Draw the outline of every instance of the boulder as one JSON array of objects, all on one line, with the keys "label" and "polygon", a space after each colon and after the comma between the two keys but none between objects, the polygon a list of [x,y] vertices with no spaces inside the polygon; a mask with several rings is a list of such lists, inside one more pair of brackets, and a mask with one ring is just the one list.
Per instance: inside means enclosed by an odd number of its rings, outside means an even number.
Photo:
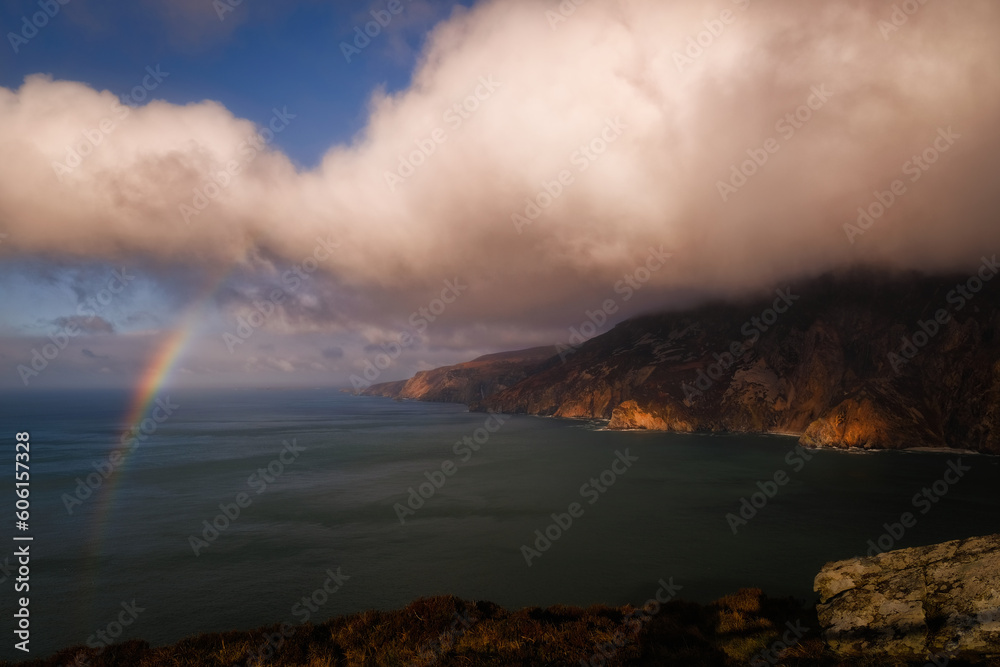
[{"label": "boulder", "polygon": [[827,644],[835,652],[846,657],[879,655],[909,660],[954,659],[977,659],[1000,656],[1000,534],[882,553],[873,557],[857,558],[826,564],[815,578],[814,590],[821,596],[817,611]]}]

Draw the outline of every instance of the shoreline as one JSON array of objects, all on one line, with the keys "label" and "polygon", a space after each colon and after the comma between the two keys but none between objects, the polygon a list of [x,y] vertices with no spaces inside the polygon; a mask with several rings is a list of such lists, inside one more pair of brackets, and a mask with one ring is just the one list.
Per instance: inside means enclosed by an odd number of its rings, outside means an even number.
[{"label": "shoreline", "polygon": [[[691,432],[650,429],[610,429],[606,426],[611,420],[597,417],[562,417],[554,415],[537,415],[526,413],[506,413],[500,412],[496,414],[508,416],[520,416],[582,423],[589,422],[600,422],[605,426],[589,429],[596,432],[621,433],[650,433],[689,436],[774,436],[801,439],[804,433],[780,431],[746,432],[722,431],[695,431]],[[873,448],[872,449],[853,447],[821,447],[802,445],[807,451],[826,452],[837,452],[847,454],[876,454],[890,452],[930,454],[955,454],[966,456],[1000,457],[1000,455],[961,448],[937,447]],[[384,396],[369,396],[358,393],[348,392],[355,396],[370,398],[447,405],[464,405],[468,414],[486,412],[471,409],[466,404],[441,401],[427,401],[409,398],[395,398]]]}]

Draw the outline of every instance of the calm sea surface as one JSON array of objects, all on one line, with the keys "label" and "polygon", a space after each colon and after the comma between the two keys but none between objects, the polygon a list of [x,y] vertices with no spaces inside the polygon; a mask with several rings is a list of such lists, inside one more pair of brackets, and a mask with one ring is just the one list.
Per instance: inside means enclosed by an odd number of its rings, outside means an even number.
[{"label": "calm sea surface", "polygon": [[[864,553],[904,511],[915,514],[918,522],[895,545],[906,547],[1000,531],[1000,468],[997,457],[961,456],[961,465],[972,468],[938,500],[913,503],[914,496],[940,479],[957,455],[925,453],[848,454],[828,452],[793,453],[797,440],[783,437],[701,436],[601,431],[596,424],[519,416],[509,418],[491,435],[484,430],[487,415],[466,412],[463,407],[355,397],[329,390],[245,390],[222,392],[174,391],[160,395],[179,406],[90,496],[66,511],[79,483],[109,459],[128,408],[128,396],[111,392],[9,394],[0,397],[0,430],[9,443],[2,493],[9,519],[0,564],[13,565],[13,488],[14,432],[31,432],[31,547],[30,602],[33,658],[86,641],[118,620],[124,602],[142,608],[120,637],[167,643],[192,634],[303,621],[305,608],[295,604],[325,584],[328,569],[350,578],[313,613],[310,621],[371,608],[398,608],[423,595],[450,594],[509,606],[643,602],[654,594],[662,577],[683,586],[682,597],[703,602],[748,585],[812,602],[812,578],[825,562]],[[726,516],[781,471],[788,481],[735,536]],[[522,550],[575,502],[579,516],[528,566]],[[14,573],[2,572],[3,658],[23,657],[13,649]],[[190,541],[241,495],[246,507],[195,555]],[[445,483],[401,525],[396,510],[428,477]],[[480,449],[453,448],[465,436]],[[433,475],[450,461],[452,476]]]}]

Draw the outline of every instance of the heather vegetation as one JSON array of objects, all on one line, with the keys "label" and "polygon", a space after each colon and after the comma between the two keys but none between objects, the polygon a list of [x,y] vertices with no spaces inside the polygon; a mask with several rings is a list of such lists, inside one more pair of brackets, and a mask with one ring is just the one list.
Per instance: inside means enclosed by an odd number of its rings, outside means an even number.
[{"label": "heather vegetation", "polygon": [[152,647],[143,641],[130,641],[99,651],[81,647],[66,649],[51,657],[18,664],[24,667],[239,667],[330,667],[349,665],[475,666],[480,665],[661,665],[733,666],[804,665],[889,667],[908,663],[841,661],[825,649],[813,610],[789,599],[769,599],[758,589],[745,589],[707,605],[678,601],[644,610],[598,606],[583,608],[560,606],[509,611],[488,602],[467,602],[454,597],[423,598],[398,611],[373,611],[333,618],[317,625],[273,626],[254,630],[195,636],[169,646]]}]

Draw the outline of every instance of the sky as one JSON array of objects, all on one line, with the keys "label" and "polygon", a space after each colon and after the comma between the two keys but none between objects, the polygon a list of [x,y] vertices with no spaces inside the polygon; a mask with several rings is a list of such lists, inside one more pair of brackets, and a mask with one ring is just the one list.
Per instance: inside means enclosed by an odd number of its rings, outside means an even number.
[{"label": "sky", "polygon": [[816,4],[777,0],[550,2],[504,0],[458,3],[400,0],[359,3],[190,0],[93,3],[82,0],[14,0],[0,12],[0,388],[133,387],[156,365],[178,386],[359,386],[497,351],[566,343],[587,322],[595,334],[640,313],[685,307],[710,299],[742,299],[857,264],[931,273],[973,271],[999,249],[1000,61],[1000,6],[989,0],[955,3],[837,0]]}]

